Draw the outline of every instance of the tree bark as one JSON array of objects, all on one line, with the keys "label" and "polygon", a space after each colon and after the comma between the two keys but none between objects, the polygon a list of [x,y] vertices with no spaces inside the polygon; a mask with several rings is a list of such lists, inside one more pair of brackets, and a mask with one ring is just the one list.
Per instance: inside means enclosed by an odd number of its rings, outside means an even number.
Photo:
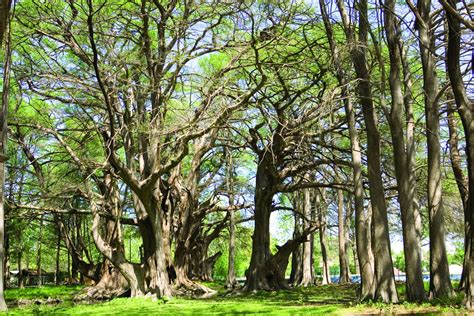
[{"label": "tree bark", "polygon": [[[468,195],[465,219],[465,226],[468,233],[467,242],[470,246],[470,249],[466,249],[465,253],[465,257],[468,262],[464,271],[465,277],[466,307],[472,311],[474,307],[474,242],[474,161],[474,104],[468,99],[460,68],[460,51],[461,29],[460,22],[456,17],[457,12],[451,12],[448,7],[444,7],[448,24],[447,68],[452,90],[464,130],[466,141],[467,166],[468,174]],[[449,4],[452,8],[456,8],[457,1],[449,0],[445,4]]]},{"label": "tree bark", "polygon": [[428,195],[429,226],[430,240],[430,284],[429,295],[430,299],[450,296],[453,294],[449,271],[445,242],[444,209],[443,210],[442,189],[441,164],[439,124],[439,106],[437,98],[439,92],[436,74],[436,60],[434,55],[435,47],[435,41],[432,29],[432,20],[430,16],[431,6],[431,0],[419,0],[417,5],[420,18],[417,23],[419,34],[419,44],[423,69],[423,84],[425,106],[426,126],[428,158],[428,185],[427,189]]},{"label": "tree bark", "polygon": [[2,103],[0,115],[0,126],[1,130],[0,137],[0,311],[7,311],[7,307],[4,296],[4,266],[5,256],[4,239],[5,227],[4,223],[5,211],[4,198],[5,172],[7,145],[7,134],[8,130],[7,121],[7,117],[9,98],[9,89],[11,58],[11,53],[9,29],[9,21],[11,2],[10,0],[1,0],[0,4],[0,49],[5,38],[6,43],[5,48],[5,59],[3,62],[3,76],[2,99]]},{"label": "tree bark", "polygon": [[[339,54],[339,50],[334,37],[334,32],[329,17],[324,0],[320,0],[320,5],[327,36],[332,53],[336,69],[336,74],[341,90],[341,94],[344,104],[345,114],[346,114],[351,144],[351,151],[353,170],[354,194],[356,218],[356,239],[359,262],[359,266],[364,267],[361,277],[361,286],[360,297],[362,300],[373,297],[374,285],[374,273],[373,262],[369,261],[370,256],[367,250],[371,251],[370,236],[370,225],[367,225],[370,221],[364,209],[364,192],[362,180],[362,165],[361,150],[359,142],[359,137],[356,126],[355,112],[347,86],[348,82],[347,76],[343,69]],[[341,15],[345,14],[344,8],[341,2],[337,2],[340,9]],[[349,40],[354,40],[351,32],[347,32]],[[351,27],[347,24],[344,24],[344,28]],[[347,21],[347,16],[344,17],[345,21]]]},{"label": "tree bark", "polygon": [[[289,283],[295,285],[301,284],[302,276],[302,255],[303,248],[299,245],[295,247],[295,248],[292,254],[292,262]],[[299,215],[299,211],[301,208],[301,201],[299,192],[295,192],[293,206],[295,210],[294,215],[294,224],[293,239],[296,239],[300,237],[303,230],[302,229],[303,226],[301,220],[301,216]]]},{"label": "tree bark", "polygon": [[359,15],[358,42],[356,42],[352,27],[349,18],[342,1],[338,0],[337,4],[342,18],[346,37],[353,43],[354,47],[351,51],[351,58],[355,68],[356,76],[359,81],[357,94],[360,102],[365,123],[365,128],[367,135],[367,157],[369,189],[372,211],[372,245],[375,261],[374,270],[374,279],[370,279],[365,283],[363,276],[370,277],[370,259],[365,261],[362,246],[369,244],[361,241],[368,237],[364,235],[364,230],[360,229],[364,221],[361,213],[357,212],[357,199],[356,203],[356,237],[360,270],[361,270],[362,284],[367,283],[367,288],[362,287],[362,291],[360,296],[361,300],[380,298],[385,302],[398,302],[398,297],[395,288],[388,227],[387,210],[382,179],[380,153],[380,135],[377,125],[376,113],[374,109],[370,75],[367,63],[367,42],[369,23],[367,10],[367,0],[359,2]]},{"label": "tree bark", "polygon": [[259,163],[257,169],[255,193],[254,199],[255,207],[255,226],[252,241],[252,251],[249,269],[246,272],[246,282],[244,286],[244,291],[267,290],[276,290],[288,287],[284,279],[280,274],[276,267],[272,265],[272,255],[270,251],[270,218],[275,187],[277,183],[275,177],[276,171],[273,166],[272,157],[270,153],[266,151],[259,156]]},{"label": "tree bark", "polygon": [[[461,155],[459,151],[458,138],[458,124],[454,113],[456,112],[456,107],[453,101],[449,100],[447,106],[448,108],[447,113],[449,136],[449,141],[448,139],[451,165],[462,202],[464,214],[464,222],[468,223],[469,220],[468,215],[469,213],[467,209],[468,199],[468,180],[463,171],[462,165]],[[458,290],[465,290],[467,273],[469,266],[469,255],[471,247],[468,228],[470,226],[465,224],[464,231],[464,251],[463,270],[459,284]],[[448,99],[453,99],[452,93],[448,93]]]},{"label": "tree bark", "polygon": [[[391,109],[387,118],[389,122],[392,137],[393,151],[395,166],[395,172],[397,181],[398,197],[402,216],[402,226],[404,242],[404,249],[407,280],[407,300],[419,302],[425,300],[426,296],[424,291],[421,264],[421,245],[419,241],[416,224],[417,218],[417,213],[415,199],[415,189],[410,182],[410,172],[403,131],[403,113],[404,103],[402,89],[402,84],[400,75],[401,61],[401,47],[395,14],[395,0],[386,0],[383,11],[384,15],[384,23],[388,46],[390,50],[390,72],[389,79],[391,94]],[[376,296],[381,296],[384,301],[391,298],[382,296],[391,293],[381,293]],[[393,297],[397,296],[395,291]]]}]

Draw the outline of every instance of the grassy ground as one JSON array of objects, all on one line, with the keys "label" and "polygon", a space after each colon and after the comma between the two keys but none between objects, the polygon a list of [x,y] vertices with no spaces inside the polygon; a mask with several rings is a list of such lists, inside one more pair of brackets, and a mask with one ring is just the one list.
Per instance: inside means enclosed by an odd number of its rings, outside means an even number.
[{"label": "grassy ground", "polygon": [[[153,300],[145,298],[121,298],[102,303],[73,305],[71,298],[80,287],[49,287],[6,290],[6,298],[10,303],[21,298],[35,299],[60,298],[64,303],[56,305],[34,305],[10,308],[9,314],[15,315],[34,314],[79,315],[200,315],[207,314],[221,315],[236,314],[269,314],[273,315],[326,314],[350,315],[357,314],[395,314],[403,313],[429,315],[444,313],[463,315],[468,313],[461,306],[462,297],[418,305],[405,303],[394,305],[377,303],[355,304],[355,285],[339,285],[319,286],[274,292],[261,292],[253,294],[227,294],[220,283],[207,283],[208,286],[218,290],[219,294],[213,298],[203,299],[176,298],[166,302]],[[403,294],[403,286],[399,285],[399,290]]]}]

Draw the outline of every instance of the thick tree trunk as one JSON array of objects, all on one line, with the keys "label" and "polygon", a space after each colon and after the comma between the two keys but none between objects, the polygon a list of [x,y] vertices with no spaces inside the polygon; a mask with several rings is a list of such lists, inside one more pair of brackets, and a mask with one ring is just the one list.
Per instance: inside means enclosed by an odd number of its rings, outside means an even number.
[{"label": "thick tree trunk", "polygon": [[272,262],[272,255],[270,251],[270,218],[274,193],[274,189],[276,185],[274,176],[277,172],[273,169],[271,153],[266,152],[260,157],[257,169],[255,193],[254,202],[255,200],[255,226],[252,241],[252,251],[249,269],[246,271],[246,282],[244,287],[244,291],[266,290],[276,290],[288,287],[284,279],[276,268]]},{"label": "thick tree trunk", "polygon": [[[470,309],[474,309],[474,244],[474,149],[474,104],[468,99],[465,88],[460,68],[460,51],[461,29],[460,22],[450,10],[445,7],[445,11],[448,23],[448,38],[447,61],[448,74],[451,84],[452,91],[454,95],[459,115],[460,115],[466,138],[466,148],[468,176],[468,197],[465,218],[466,220],[465,225],[467,233],[466,244],[470,245],[470,249],[466,249],[465,254],[465,260],[469,261],[465,264],[466,268],[463,272],[465,276],[466,307]],[[457,1],[451,0],[446,1],[451,7],[456,8]]]},{"label": "thick tree trunk", "polygon": [[346,284],[350,282],[349,273],[349,260],[347,252],[346,253],[347,247],[346,235],[345,226],[344,205],[344,201],[343,194],[342,190],[337,190],[338,208],[338,235],[339,257],[339,267],[340,265],[339,282],[341,284]]},{"label": "thick tree trunk", "polygon": [[[295,247],[295,248],[292,254],[292,262],[289,283],[295,285],[301,284],[302,276],[302,255],[303,248],[299,245]],[[294,215],[294,224],[293,239],[296,239],[300,237],[303,230],[303,226],[301,221],[301,217],[299,214],[301,203],[298,193],[295,193],[295,197],[294,206],[295,210]]]},{"label": "thick tree trunk", "polygon": [[430,243],[430,284],[429,295],[430,299],[449,296],[453,295],[449,271],[445,242],[444,209],[443,210],[441,167],[439,112],[439,106],[437,100],[437,96],[439,92],[436,74],[436,60],[434,55],[435,43],[433,32],[431,28],[432,21],[430,16],[431,4],[431,0],[418,0],[418,9],[421,20],[418,20],[419,42],[423,71],[425,106],[426,126],[428,157],[428,199],[429,221]]},{"label": "thick tree trunk", "polygon": [[[417,217],[415,198],[415,189],[410,182],[410,173],[406,148],[403,132],[403,111],[404,105],[403,101],[402,84],[400,74],[401,61],[400,40],[396,24],[395,11],[395,0],[386,0],[384,8],[384,22],[388,45],[390,52],[390,72],[389,79],[391,94],[391,111],[387,118],[389,122],[392,137],[393,151],[398,192],[398,198],[402,216],[402,226],[404,241],[405,264],[407,268],[407,301],[423,301],[426,296],[424,291],[421,264],[421,245],[419,241],[416,223]],[[385,301],[392,299],[383,296],[391,293],[379,294],[375,294],[380,297]],[[393,297],[397,296],[395,291]]]}]

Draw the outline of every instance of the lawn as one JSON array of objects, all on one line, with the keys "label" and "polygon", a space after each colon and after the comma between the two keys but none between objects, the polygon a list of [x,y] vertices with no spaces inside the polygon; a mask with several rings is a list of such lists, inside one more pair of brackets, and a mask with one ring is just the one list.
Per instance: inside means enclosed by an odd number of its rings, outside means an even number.
[{"label": "lawn", "polygon": [[[169,301],[154,301],[149,298],[118,298],[110,301],[91,304],[74,304],[71,299],[73,295],[81,287],[52,287],[17,289],[7,290],[6,295],[9,304],[21,298],[36,299],[59,298],[64,302],[56,305],[32,305],[21,307],[11,307],[8,314],[14,315],[35,314],[82,315],[196,315],[211,314],[215,315],[234,314],[268,314],[272,315],[327,314],[349,315],[358,314],[374,314],[415,313],[425,315],[434,315],[446,312],[458,315],[467,315],[467,311],[461,307],[462,296],[445,301],[437,301],[432,303],[416,304],[403,303],[395,305],[376,303],[355,304],[356,290],[356,285],[332,285],[293,289],[285,291],[249,293],[225,293],[221,283],[208,283],[207,285],[219,291],[218,295],[212,298],[205,299],[175,298]],[[401,285],[399,292],[403,292]]]}]

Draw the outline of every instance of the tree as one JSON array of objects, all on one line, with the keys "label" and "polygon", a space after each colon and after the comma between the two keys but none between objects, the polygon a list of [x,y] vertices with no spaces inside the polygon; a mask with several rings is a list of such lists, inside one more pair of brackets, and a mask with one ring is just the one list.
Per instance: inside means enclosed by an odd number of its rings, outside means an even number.
[{"label": "tree", "polygon": [[0,50],[5,39],[5,46],[3,62],[3,74],[2,99],[0,117],[0,126],[1,130],[0,135],[0,311],[6,311],[7,307],[4,296],[4,270],[5,254],[4,239],[5,227],[4,223],[5,213],[5,194],[4,190],[5,180],[5,164],[6,160],[7,132],[7,118],[10,87],[9,88],[11,60],[11,51],[9,30],[10,28],[10,9],[12,4],[12,0],[1,0],[0,5]]},{"label": "tree", "polygon": [[434,53],[435,45],[434,33],[431,26],[433,23],[431,15],[431,1],[418,1],[417,6],[417,23],[419,34],[419,44],[423,69],[424,90],[428,159],[428,199],[430,239],[430,298],[442,297],[452,295],[452,288],[451,284],[445,244],[444,211],[443,209],[442,190],[439,124],[439,112],[438,97],[439,93],[438,84],[436,76],[436,61]]},{"label": "tree", "polygon": [[421,247],[416,226],[416,221],[419,216],[414,194],[415,189],[410,179],[409,157],[406,150],[406,145],[403,133],[403,99],[402,84],[400,75],[401,61],[400,34],[396,24],[395,9],[395,1],[387,0],[384,4],[384,23],[388,46],[390,54],[390,68],[389,79],[391,95],[391,102],[390,113],[387,115],[392,137],[395,168],[397,182],[398,196],[401,212],[404,242],[404,247],[407,270],[407,299],[410,301],[423,301],[425,298],[421,265]]},{"label": "tree", "polygon": [[468,194],[465,218],[466,231],[467,231],[466,243],[470,245],[470,249],[466,249],[465,255],[468,261],[465,265],[466,269],[463,273],[466,279],[465,285],[466,299],[466,306],[470,309],[474,309],[474,252],[472,248],[474,245],[474,201],[474,133],[473,108],[472,103],[467,96],[460,67],[460,56],[461,48],[460,44],[462,32],[461,31],[461,22],[458,12],[452,8],[456,8],[456,1],[442,1],[448,25],[447,60],[447,69],[452,91],[454,96],[458,112],[461,119],[466,140],[466,145],[468,180]]},{"label": "tree", "polygon": [[[359,262],[362,278],[362,284],[361,299],[381,299],[385,302],[397,302],[398,298],[395,287],[389,239],[388,228],[387,210],[382,179],[380,156],[380,133],[377,126],[376,113],[374,108],[370,74],[367,63],[367,40],[369,28],[367,1],[360,1],[359,10],[358,40],[356,41],[353,29],[342,1],[338,1],[338,6],[342,19],[345,33],[349,42],[353,43],[354,47],[351,51],[351,57],[358,80],[359,79],[357,95],[362,108],[367,136],[367,157],[369,188],[372,212],[372,236],[375,265],[373,269],[367,257],[358,252]],[[363,233],[364,230],[357,232],[363,222],[356,223],[356,234]],[[358,235],[360,241],[364,236]]]}]

